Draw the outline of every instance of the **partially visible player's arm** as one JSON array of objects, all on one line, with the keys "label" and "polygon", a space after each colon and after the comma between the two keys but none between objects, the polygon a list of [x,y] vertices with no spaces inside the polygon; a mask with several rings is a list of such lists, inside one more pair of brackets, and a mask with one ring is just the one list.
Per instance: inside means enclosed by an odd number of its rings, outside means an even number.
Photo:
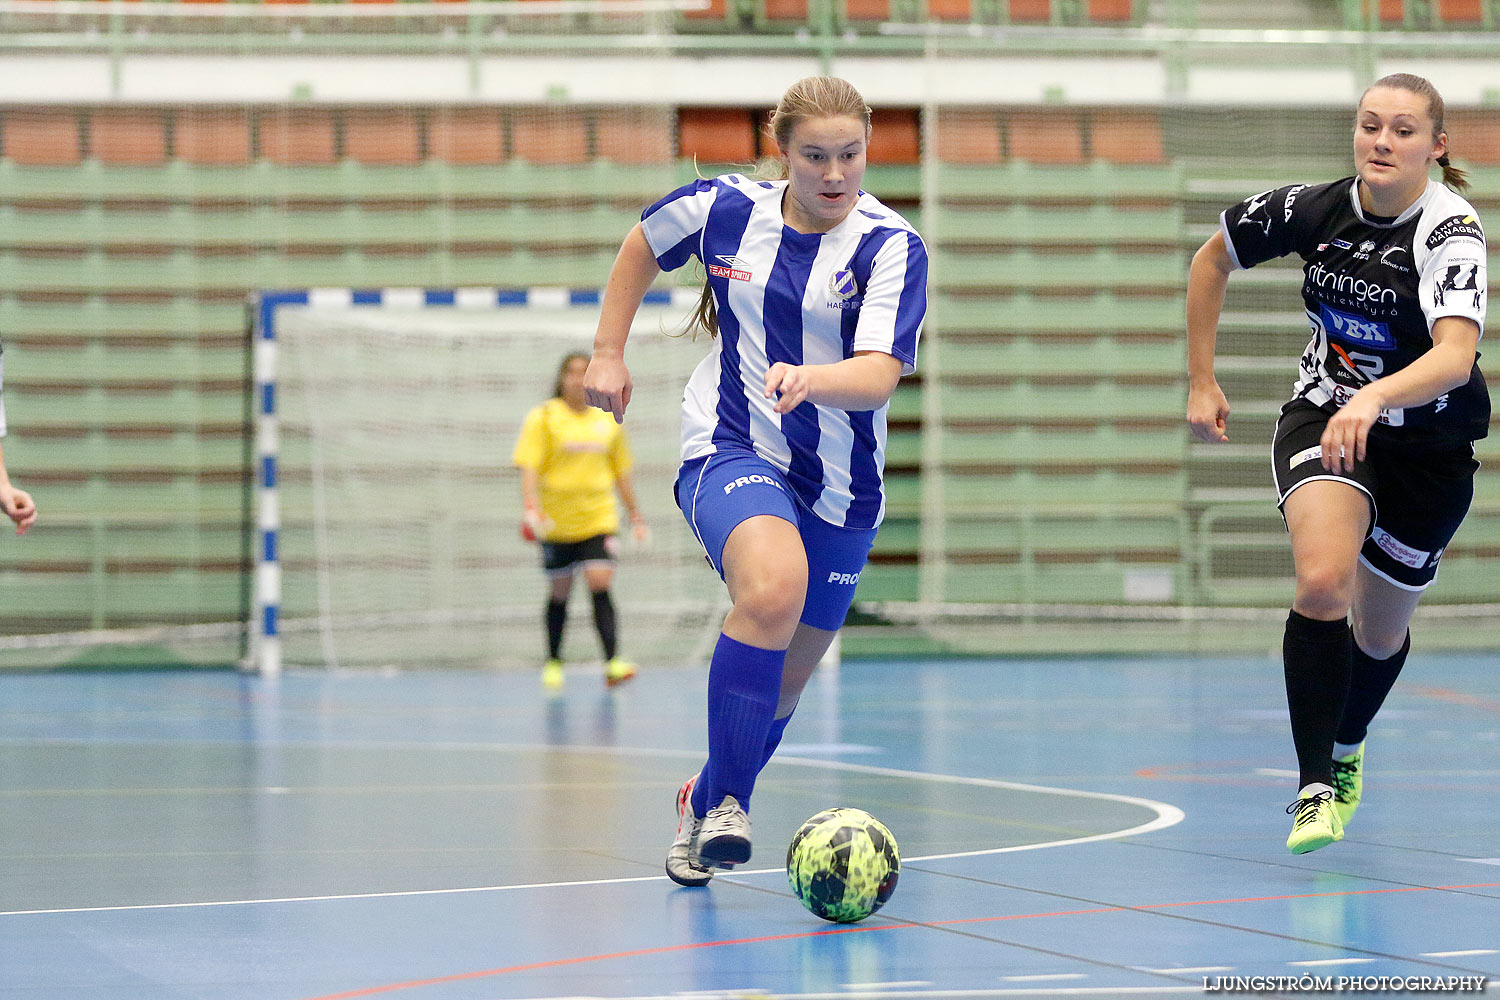
[{"label": "partially visible player's arm", "polygon": [[632,531],[637,540],[643,540],[649,532],[648,526],[637,500],[630,471],[626,471],[616,474],[616,488],[625,506]]},{"label": "partially visible player's arm", "polygon": [[1433,347],[1406,367],[1366,384],[1330,419],[1322,438],[1323,465],[1331,471],[1338,472],[1365,458],[1369,430],[1377,420],[1382,409],[1397,409],[1426,404],[1469,381],[1476,358],[1480,331],[1477,322],[1462,316],[1444,316],[1435,321],[1432,332]]},{"label": "partially visible player's arm", "polygon": [[620,424],[631,396],[632,384],[623,356],[631,325],[647,290],[660,272],[655,256],[638,222],[632,229],[623,242],[606,284],[590,364],[585,375],[585,395],[588,403],[612,414]]},{"label": "partially visible player's arm", "polygon": [[777,413],[787,413],[805,401],[849,411],[864,411],[877,409],[888,401],[901,376],[903,363],[891,354],[877,351],[859,351],[849,358],[832,364],[812,365],[790,365],[781,361],[771,366],[765,377],[764,398],[777,400],[773,408]]},{"label": "partially visible player's arm", "polygon": [[522,537],[528,541],[536,541],[545,536],[550,528],[550,523],[541,509],[539,495],[540,472],[537,468],[521,467],[523,510],[521,526]]},{"label": "partially visible player's arm", "polygon": [[1236,267],[1226,247],[1222,231],[1216,231],[1195,254],[1190,268],[1186,300],[1189,390],[1186,418],[1194,435],[1198,440],[1210,443],[1227,443],[1228,402],[1216,380],[1214,366],[1217,332],[1229,276]]},{"label": "partially visible player's arm", "polygon": [[16,524],[16,534],[24,535],[37,518],[37,512],[33,500],[28,493],[13,486],[10,481],[4,465],[3,451],[0,451],[0,508]]}]

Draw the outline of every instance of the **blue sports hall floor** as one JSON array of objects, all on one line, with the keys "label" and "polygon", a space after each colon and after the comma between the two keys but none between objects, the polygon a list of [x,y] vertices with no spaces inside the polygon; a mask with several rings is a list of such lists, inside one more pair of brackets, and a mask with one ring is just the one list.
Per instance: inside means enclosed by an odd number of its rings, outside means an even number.
[{"label": "blue sports hall floor", "polygon": [[[1260,996],[1351,987],[1462,985],[1500,972],[1500,655],[1425,654],[1418,648],[1369,739],[1365,802],[1343,842],[1299,858],[1284,849],[1295,779],[1279,663],[1268,656],[852,662],[816,678],[753,800],[755,852],[749,864],[701,889],[681,889],[663,877],[662,859],[675,827],[674,792],[702,760],[705,670],[646,666],[632,685],[606,691],[595,668],[571,667],[564,693],[549,698],[529,675],[486,673],[289,673],[274,681],[224,672],[0,674],[0,997],[4,1000],[510,1000],[514,998],[930,998],[1202,995],[1260,984]],[[804,818],[830,805],[859,805],[887,822],[905,859],[897,891],[884,909],[859,925],[828,925],[800,907],[781,869],[789,836]]]}]

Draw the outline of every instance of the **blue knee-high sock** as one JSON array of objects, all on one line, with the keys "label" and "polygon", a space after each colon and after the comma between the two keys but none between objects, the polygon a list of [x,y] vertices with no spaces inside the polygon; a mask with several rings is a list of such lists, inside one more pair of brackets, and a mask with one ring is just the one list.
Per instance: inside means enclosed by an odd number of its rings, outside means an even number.
[{"label": "blue knee-high sock", "polygon": [[785,730],[792,717],[790,713],[785,717],[774,719],[771,724],[763,750],[759,770],[763,770],[780,744]]},{"label": "blue knee-high sock", "polygon": [[753,647],[721,634],[711,661],[708,682],[708,759],[692,795],[694,812],[701,817],[730,794],[748,811],[750,798],[762,760],[778,699],[786,651]]}]

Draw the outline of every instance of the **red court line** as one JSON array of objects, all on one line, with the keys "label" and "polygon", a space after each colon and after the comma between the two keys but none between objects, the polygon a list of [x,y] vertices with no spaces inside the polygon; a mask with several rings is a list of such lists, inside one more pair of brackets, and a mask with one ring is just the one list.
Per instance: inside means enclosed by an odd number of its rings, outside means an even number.
[{"label": "red court line", "polygon": [[[1222,761],[1156,765],[1137,769],[1133,776],[1143,779],[1244,786],[1248,785],[1259,786],[1284,782],[1285,778],[1252,774],[1253,769],[1264,766],[1264,761]],[[1189,773],[1196,770],[1203,773]]]},{"label": "red court line", "polygon": [[462,982],[528,971],[569,966],[592,962],[683,952],[694,950],[843,934],[939,927],[1014,920],[1159,910],[1184,907],[1434,891],[1449,891],[1500,887],[1499,882],[1431,887],[1405,887],[1162,903],[958,919],[920,923],[912,922],[843,927],[808,932],[664,946],[613,953],[573,957],[376,986],[314,997],[307,1000],[351,1000],[429,986]]},{"label": "red court line", "polygon": [[1416,686],[1406,689],[1411,693],[1441,701],[1491,711],[1500,712],[1500,701],[1455,691],[1444,688]]}]

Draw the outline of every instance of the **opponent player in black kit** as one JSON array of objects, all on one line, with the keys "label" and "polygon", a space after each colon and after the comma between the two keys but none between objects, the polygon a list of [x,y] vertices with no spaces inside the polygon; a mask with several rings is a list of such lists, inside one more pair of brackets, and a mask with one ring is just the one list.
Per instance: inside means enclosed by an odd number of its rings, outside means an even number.
[{"label": "opponent player in black kit", "polygon": [[1218,230],[1193,257],[1187,296],[1189,375],[1188,422],[1199,441],[1224,443],[1230,407],[1213,374],[1216,333],[1229,273],[1293,252],[1305,260],[1302,293],[1311,331],[1292,400],[1283,407],[1274,433],[1273,464],[1280,505],[1291,539],[1297,586],[1283,641],[1286,686],[1301,783],[1287,848],[1300,855],[1339,840],[1360,799],[1365,734],[1410,650],[1408,624],[1473,496],[1473,440],[1486,435],[1491,406],[1475,357],[1485,315],[1485,239],[1477,215],[1468,201],[1427,177],[1435,162],[1447,187],[1466,190],[1464,174],[1448,162],[1443,100],[1427,79],[1400,73],[1380,79],[1362,95],[1354,124],[1355,176],[1324,184],[1287,186],[1256,195],[1223,212]]}]

